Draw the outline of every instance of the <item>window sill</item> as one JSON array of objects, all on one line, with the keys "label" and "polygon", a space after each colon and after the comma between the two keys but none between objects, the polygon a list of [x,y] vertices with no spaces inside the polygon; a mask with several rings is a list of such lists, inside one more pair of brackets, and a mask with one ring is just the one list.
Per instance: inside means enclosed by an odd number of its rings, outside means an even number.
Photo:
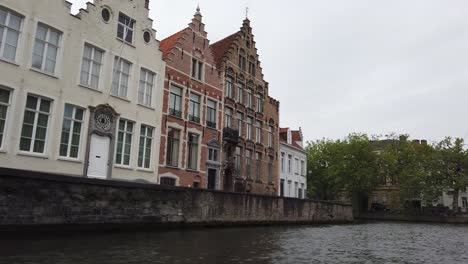
[{"label": "window sill", "polygon": [[169,165],[167,165],[164,167],[172,169],[180,170],[182,169],[177,166]]},{"label": "window sill", "polygon": [[30,68],[30,70],[44,75],[57,79],[58,79],[60,78],[56,75],[52,73],[46,72],[42,70],[35,68],[31,67],[33,68]]},{"label": "window sill", "polygon": [[218,129],[214,127],[206,126],[206,128],[216,131],[218,130]]},{"label": "window sill", "polygon": [[119,96],[111,94],[110,96],[121,100],[125,101],[129,103],[130,103],[132,102],[128,99],[124,97]]},{"label": "window sill", "polygon": [[117,37],[116,38],[117,40],[131,47],[136,48],[136,46],[132,43],[130,43],[124,40]]},{"label": "window sill", "polygon": [[133,170],[133,168],[129,166],[123,165],[114,164],[114,168],[122,169],[127,170]]},{"label": "window sill", "polygon": [[27,152],[23,151],[19,151],[18,154],[18,155],[22,156],[35,157],[35,158],[48,159],[49,157],[47,155],[40,153]]},{"label": "window sill", "polygon": [[202,85],[204,85],[204,81],[202,80],[197,79],[193,77],[191,77],[191,80],[196,82]]},{"label": "window sill", "polygon": [[201,126],[201,123],[200,122],[190,121],[189,119],[189,123],[199,126]]},{"label": "window sill", "polygon": [[141,168],[137,168],[137,171],[145,172],[150,173],[154,173],[154,170],[153,169]]},{"label": "window sill", "polygon": [[102,91],[92,87],[86,85],[80,84],[78,84],[78,86],[84,88],[94,91],[94,92],[103,93]]},{"label": "window sill", "polygon": [[197,169],[191,169],[187,168],[186,171],[190,172],[194,172],[199,173],[199,170]]},{"label": "window sill", "polygon": [[183,121],[185,120],[181,117],[179,117],[175,115],[168,114],[166,115],[173,118]]},{"label": "window sill", "polygon": [[156,109],[150,106],[138,103],[137,105],[141,107],[146,108],[151,110],[155,110]]},{"label": "window sill", "polygon": [[0,57],[0,61],[13,65],[19,67],[20,65],[15,61],[13,61]]},{"label": "window sill", "polygon": [[80,159],[77,159],[65,157],[58,157],[57,160],[61,161],[70,162],[78,163],[82,163],[84,162]]}]

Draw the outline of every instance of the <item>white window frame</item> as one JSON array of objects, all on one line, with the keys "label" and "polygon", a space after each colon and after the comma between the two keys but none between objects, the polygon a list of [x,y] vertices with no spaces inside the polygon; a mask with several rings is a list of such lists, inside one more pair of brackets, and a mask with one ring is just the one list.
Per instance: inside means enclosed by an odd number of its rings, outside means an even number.
[{"label": "white window frame", "polygon": [[247,138],[248,140],[252,140],[253,128],[253,118],[251,117],[247,117]]},{"label": "white window frame", "polygon": [[[88,43],[85,43],[83,49],[83,53],[80,71],[80,75],[79,80],[80,85],[97,90],[101,89],[100,88],[102,69],[105,52],[104,50],[93,45]],[[93,72],[96,67],[99,67],[98,73],[97,78],[98,76],[97,87],[92,86],[92,80]],[[86,82],[87,83],[83,83],[82,80],[83,72],[83,68],[85,63],[89,63],[89,71],[87,75]],[[85,52],[87,46],[91,49],[91,58],[85,58]],[[96,52],[100,52],[101,54],[101,61],[97,61],[96,58]]]},{"label": "white window frame", "polygon": [[[123,38],[120,38],[118,35],[118,29],[117,30],[117,38],[122,41],[126,43],[133,44],[135,36],[134,31],[135,33],[135,29],[134,27],[136,23],[136,22],[134,19],[127,15],[121,12],[119,13],[118,22],[118,28],[121,26],[123,27]],[[122,16],[128,18],[130,23],[131,23],[131,26],[124,23],[120,21],[120,17]],[[130,42],[126,40],[129,32],[131,33],[131,42]]]},{"label": "white window frame", "polygon": [[[79,160],[80,158],[80,152],[81,148],[80,147],[82,140],[83,130],[85,115],[85,109],[81,107],[71,104],[66,103],[64,106],[62,122],[61,131],[60,141],[59,144],[59,157],[63,158]],[[67,152],[65,156],[61,156],[60,150],[62,143],[62,135],[65,122],[65,120],[67,120],[71,121],[71,124],[69,133],[66,145],[67,147]],[[79,133],[79,140],[78,144],[77,157],[72,157],[70,156],[71,150],[72,145],[73,133],[76,123],[82,124],[81,125]],[[67,105],[71,106],[72,108],[72,117],[65,117],[65,110]],[[81,110],[83,111],[82,120],[76,119],[76,114],[77,110]]]},{"label": "white window frame", "polygon": [[243,119],[244,116],[243,113],[237,112],[237,125],[238,133],[239,137],[242,137]]},{"label": "white window frame", "polygon": [[201,81],[205,80],[204,79],[203,77],[204,75],[204,62],[196,58],[192,58],[191,77],[196,80]]},{"label": "white window frame", "polygon": [[273,147],[273,126],[269,125],[268,128],[268,147]]},{"label": "white window frame", "polygon": [[256,120],[256,141],[257,143],[261,143],[262,139],[262,122],[258,120]]},{"label": "white window frame", "polygon": [[[202,96],[196,93],[191,92],[189,96],[189,121],[194,122],[198,124],[201,122],[201,100]],[[195,120],[196,117],[199,120]],[[192,116],[192,120],[191,118]]]},{"label": "white window frame", "polygon": [[283,152],[281,152],[281,171],[284,172],[285,172],[285,153]]},{"label": "white window frame", "polygon": [[231,128],[232,126],[232,112],[233,110],[231,108],[227,107],[225,109],[225,127]]},{"label": "white window frame", "polygon": [[[15,62],[17,61],[18,48],[19,48],[20,41],[22,30],[23,22],[25,17],[13,11],[3,7],[4,6],[0,6],[0,10],[2,10],[7,13],[6,14],[5,23],[4,25],[0,25],[0,28],[3,28],[3,35],[0,41],[1,41],[0,48],[0,58],[4,60]],[[16,42],[15,52],[13,56],[14,57],[13,59],[7,58],[6,58],[4,53],[5,51],[6,42],[7,36],[10,31],[15,31],[18,35]],[[13,15],[20,18],[20,22],[19,29],[11,28],[9,25],[11,18],[12,14]]]},{"label": "white window frame", "polygon": [[243,104],[243,96],[244,84],[241,82],[240,81],[237,85],[237,102]]},{"label": "white window frame", "polygon": [[[201,145],[200,142],[201,138],[200,134],[194,133],[189,131],[187,134],[187,169],[191,170],[196,171],[198,170],[200,161],[199,153]],[[190,161],[191,153],[193,147],[194,147],[193,145],[197,146],[196,147],[195,158],[195,164],[191,164],[191,159]],[[197,137],[197,141],[195,142],[190,142],[190,135],[193,135]],[[193,166],[191,168],[190,164],[191,165]]]},{"label": "white window frame", "polygon": [[150,107],[152,106],[152,96],[153,92],[154,82],[156,78],[156,73],[144,68],[140,68],[140,77],[138,93],[138,104]]},{"label": "white window frame", "polygon": [[7,131],[9,120],[9,115],[12,97],[12,90],[0,86],[0,90],[4,90],[4,91],[8,92],[8,102],[0,102],[0,106],[2,106],[6,107],[6,110],[4,122],[3,131],[0,131],[1,135],[2,135],[0,143],[0,150],[3,150],[5,147],[5,136]]},{"label": "white window frame", "polygon": [[[40,155],[44,155],[47,151],[48,138],[50,123],[50,118],[52,110],[53,104],[53,100],[32,94],[27,94],[23,115],[23,118],[21,130],[19,149],[20,152]],[[24,122],[25,112],[27,111],[34,113],[33,128],[30,140],[31,140],[29,150],[21,150],[21,144]],[[37,125],[39,113],[47,116],[47,124],[44,141],[44,147],[42,152],[34,152],[34,145],[36,141],[36,134],[38,125]],[[27,108],[27,98],[29,96],[37,98],[37,103],[35,109]],[[49,112],[40,111],[40,107],[43,100],[50,101]]]},{"label": "white window frame", "polygon": [[[123,98],[127,98],[128,94],[129,86],[131,83],[130,76],[131,78],[132,67],[132,63],[118,56],[114,56],[114,64],[112,80],[111,89],[111,95]],[[128,73],[123,72],[123,70],[124,64],[128,64],[129,68]],[[127,81],[125,85],[123,85],[122,79],[123,75],[127,77]],[[118,79],[116,84],[115,80],[117,76]],[[123,93],[123,88],[125,88],[125,93]]]},{"label": "white window frame", "polygon": [[231,98],[232,100],[233,96],[233,88],[234,78],[230,76],[226,76],[226,97]]},{"label": "white window frame", "polygon": [[[115,148],[115,165],[118,166],[126,167],[130,167],[132,163],[132,143],[134,140],[134,136],[136,123],[127,119],[122,118],[118,120],[117,127],[117,134]],[[123,132],[122,150],[120,160],[117,160],[118,151],[119,140],[118,142],[119,134]],[[124,159],[126,148],[127,143],[130,148],[129,153],[129,157],[128,164],[124,163],[125,159]],[[120,122],[125,122],[124,128],[122,131],[120,128]],[[132,131],[128,131],[128,124],[131,123],[132,125]],[[130,136],[130,140],[129,144],[127,141],[128,137],[129,134]]]},{"label": "white window frame", "polygon": [[[42,56],[41,66],[39,67],[34,66],[34,59],[32,58],[32,64],[31,64],[33,69],[38,70],[45,73],[55,75],[57,71],[58,65],[59,56],[61,49],[60,45],[62,40],[63,32],[43,23],[39,22],[38,21],[36,29],[36,33],[34,36],[34,41],[32,53],[32,57],[34,56],[34,48],[37,42],[42,42],[44,45],[41,56]],[[46,65],[47,58],[49,53],[49,46],[57,49],[56,55],[54,59],[54,69],[52,72],[45,69]],[[44,27],[46,30],[46,35],[45,40],[38,39],[37,35],[40,27]],[[57,44],[50,43],[50,35],[51,31],[55,31],[58,35],[58,39]]]},{"label": "white window frame", "polygon": [[[153,145],[154,139],[153,134],[155,130],[154,127],[149,126],[141,123],[140,128],[140,135],[138,149],[138,154],[137,167],[141,169],[148,170],[152,169],[152,157]],[[146,164],[145,160],[147,155],[147,151],[149,151],[149,163],[147,167]],[[140,165],[140,161],[141,159],[141,163]],[[140,149],[143,148],[143,150]]]}]

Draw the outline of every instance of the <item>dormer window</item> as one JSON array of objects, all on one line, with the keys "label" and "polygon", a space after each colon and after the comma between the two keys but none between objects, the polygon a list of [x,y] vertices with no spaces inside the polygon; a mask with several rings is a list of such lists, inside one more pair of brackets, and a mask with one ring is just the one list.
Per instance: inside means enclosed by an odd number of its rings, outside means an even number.
[{"label": "dormer window", "polygon": [[119,16],[118,27],[117,34],[117,38],[125,42],[132,44],[133,42],[133,36],[134,30],[135,20],[129,17],[124,14],[120,13]]},{"label": "dormer window", "polygon": [[239,57],[239,65],[238,65],[241,70],[246,70],[246,61],[245,52],[244,50],[240,50]]},{"label": "dormer window", "polygon": [[203,80],[203,62],[198,60],[194,58],[192,60],[192,72],[191,77],[195,79],[201,81]]}]

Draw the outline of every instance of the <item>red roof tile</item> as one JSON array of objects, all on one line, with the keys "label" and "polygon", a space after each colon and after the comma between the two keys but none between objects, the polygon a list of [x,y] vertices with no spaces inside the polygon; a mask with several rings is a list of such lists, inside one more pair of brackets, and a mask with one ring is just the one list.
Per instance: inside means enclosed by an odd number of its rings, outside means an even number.
[{"label": "red roof tile", "polygon": [[221,62],[224,55],[228,50],[231,44],[235,39],[239,32],[237,32],[233,34],[210,45],[211,50],[216,64],[218,64]]},{"label": "red roof tile", "polygon": [[160,42],[160,49],[163,53],[163,57],[166,58],[168,53],[169,53],[182,36],[187,28],[184,28],[184,29],[164,39]]}]

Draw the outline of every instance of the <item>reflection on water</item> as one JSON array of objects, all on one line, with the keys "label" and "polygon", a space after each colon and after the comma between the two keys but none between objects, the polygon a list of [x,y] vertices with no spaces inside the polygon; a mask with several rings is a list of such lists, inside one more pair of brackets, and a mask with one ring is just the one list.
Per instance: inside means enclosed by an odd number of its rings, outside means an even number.
[{"label": "reflection on water", "polygon": [[13,238],[0,235],[0,263],[62,264],[81,263],[85,264],[96,263],[102,264],[113,263],[234,263],[407,263],[468,263],[468,226],[396,223],[371,223],[359,225],[329,226],[317,227],[269,227],[247,228],[209,229],[173,231],[161,232],[161,231],[126,233],[76,234],[57,235],[49,236],[41,234]]}]

